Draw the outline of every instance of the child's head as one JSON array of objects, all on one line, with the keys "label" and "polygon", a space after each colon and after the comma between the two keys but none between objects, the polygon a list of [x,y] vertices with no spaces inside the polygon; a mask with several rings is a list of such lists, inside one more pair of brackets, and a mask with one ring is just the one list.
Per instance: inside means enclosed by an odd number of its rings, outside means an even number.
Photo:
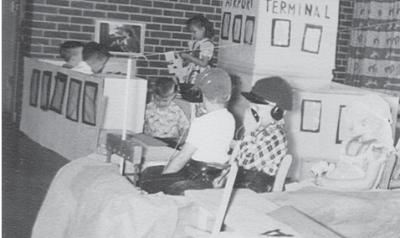
[{"label": "child's head", "polygon": [[94,74],[95,73],[101,73],[104,67],[111,55],[108,51],[105,46],[95,42],[89,42],[83,47],[83,51],[82,53],[83,59],[91,68]]},{"label": "child's head", "polygon": [[67,41],[60,45],[59,54],[60,52],[60,57],[66,61],[70,66],[70,67],[74,67],[78,65],[82,60],[82,51],[84,44],[80,42],[76,41]]},{"label": "child's head", "polygon": [[393,146],[393,140],[392,136],[391,123],[392,119],[389,105],[383,98],[379,96],[374,94],[364,95],[359,99],[351,103],[346,109],[346,116],[345,121],[347,125],[348,130],[348,135],[349,139],[358,136],[362,136],[366,140],[375,139],[382,143],[387,144]]},{"label": "child's head", "polygon": [[214,106],[225,107],[228,101],[230,100],[232,87],[231,79],[227,72],[219,68],[212,68],[204,71],[197,76],[195,82],[194,87],[200,90],[202,94],[203,102],[207,110],[209,111],[209,108]]},{"label": "child's head", "polygon": [[168,107],[177,94],[177,85],[175,82],[172,78],[160,78],[156,81],[154,91],[154,103],[160,108],[164,108]]},{"label": "child's head", "polygon": [[213,25],[207,18],[200,14],[198,14],[187,20],[186,24],[193,37],[197,40],[201,40],[205,38],[209,38],[211,39],[213,37],[214,33]]},{"label": "child's head", "polygon": [[242,92],[242,94],[250,103],[250,108],[246,112],[244,119],[245,130],[251,131],[260,126],[266,126],[276,121],[283,120],[284,112],[291,110],[293,106],[293,94],[291,86],[283,79],[279,77],[267,77],[269,78],[264,78],[257,81],[250,92]]}]

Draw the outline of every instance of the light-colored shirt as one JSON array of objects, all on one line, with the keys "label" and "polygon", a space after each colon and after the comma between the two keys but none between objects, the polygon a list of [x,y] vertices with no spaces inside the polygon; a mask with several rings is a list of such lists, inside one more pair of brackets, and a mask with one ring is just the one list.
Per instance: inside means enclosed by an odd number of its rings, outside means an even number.
[{"label": "light-colored shirt", "polygon": [[186,142],[192,145],[197,149],[192,156],[193,160],[209,163],[218,163],[222,164],[227,162],[229,158],[228,154],[229,147],[234,135],[235,123],[233,116],[227,109],[218,109],[220,110],[213,111],[202,116],[194,119],[190,128]]},{"label": "light-colored shirt", "polygon": [[157,107],[155,103],[153,102],[148,103],[146,107],[145,117],[144,132],[145,134],[150,135],[154,137],[165,138],[180,138],[186,132],[189,127],[189,121],[182,109],[178,105],[172,101],[170,105],[166,108],[161,109]]},{"label": "light-colored shirt", "polygon": [[86,74],[93,74],[91,67],[84,61],[81,61],[78,65],[70,69],[72,70]]},{"label": "light-colored shirt", "polygon": [[[199,41],[189,41],[188,45],[191,52],[192,50],[191,55],[199,59],[207,57],[210,61],[211,60],[214,54],[214,45],[209,38],[205,38]],[[198,74],[202,72],[206,69],[210,67],[209,65],[205,67],[202,67],[193,63],[190,63],[189,66],[189,75],[188,75],[190,82],[194,82],[193,81],[197,75]]]}]

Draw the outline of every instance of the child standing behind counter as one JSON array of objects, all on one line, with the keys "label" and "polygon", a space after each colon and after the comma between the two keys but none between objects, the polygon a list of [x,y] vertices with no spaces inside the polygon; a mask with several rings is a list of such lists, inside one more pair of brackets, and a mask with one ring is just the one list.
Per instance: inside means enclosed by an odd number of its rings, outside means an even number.
[{"label": "child standing behind counter", "polygon": [[212,59],[214,52],[214,44],[210,41],[214,34],[213,26],[211,22],[204,16],[199,14],[192,17],[186,22],[187,26],[192,34],[193,40],[188,42],[190,53],[180,53],[180,55],[184,61],[188,63],[189,71],[188,75],[186,79],[186,83],[192,83],[197,75],[202,72],[206,69],[210,67],[210,60]]}]

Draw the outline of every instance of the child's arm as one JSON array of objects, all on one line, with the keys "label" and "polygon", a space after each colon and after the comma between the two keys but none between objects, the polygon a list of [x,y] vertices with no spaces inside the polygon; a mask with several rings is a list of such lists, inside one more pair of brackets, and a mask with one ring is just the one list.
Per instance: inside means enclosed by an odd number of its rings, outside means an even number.
[{"label": "child's arm", "polygon": [[332,189],[347,190],[367,190],[372,188],[375,183],[380,171],[382,164],[382,162],[378,160],[373,160],[368,163],[368,167],[364,178],[356,179],[332,179],[324,177],[320,178],[317,182],[317,185],[328,188]]},{"label": "child's arm", "polygon": [[193,63],[202,67],[206,67],[209,63],[210,59],[209,57],[204,56],[200,58],[197,58],[187,53],[181,53],[180,55],[183,59]]},{"label": "child's arm", "polygon": [[192,156],[197,149],[197,148],[192,145],[189,143],[185,143],[181,151],[179,151],[177,155],[171,159],[165,167],[162,174],[175,173],[182,169],[186,163],[190,160]]}]

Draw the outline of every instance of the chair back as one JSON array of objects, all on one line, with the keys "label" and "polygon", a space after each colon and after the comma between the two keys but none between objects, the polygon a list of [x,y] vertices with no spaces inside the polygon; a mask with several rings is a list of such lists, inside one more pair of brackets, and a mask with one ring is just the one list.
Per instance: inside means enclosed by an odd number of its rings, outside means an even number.
[{"label": "chair back", "polygon": [[396,166],[396,163],[398,163],[398,155],[396,154],[392,154],[385,162],[381,168],[377,179],[375,183],[373,188],[384,189],[389,189],[390,185],[390,183],[394,170]]},{"label": "chair back", "polygon": [[286,178],[290,167],[292,162],[292,156],[288,154],[282,160],[279,166],[275,179],[273,186],[272,192],[279,192],[283,191]]}]

